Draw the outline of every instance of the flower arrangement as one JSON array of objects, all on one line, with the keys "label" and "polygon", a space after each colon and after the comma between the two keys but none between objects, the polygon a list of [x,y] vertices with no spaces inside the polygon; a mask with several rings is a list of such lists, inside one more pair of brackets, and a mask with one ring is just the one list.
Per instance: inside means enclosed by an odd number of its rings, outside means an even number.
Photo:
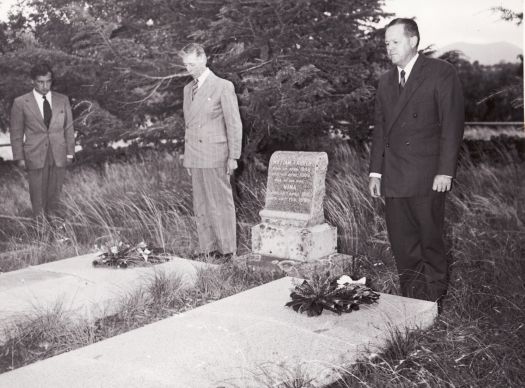
[{"label": "flower arrangement", "polygon": [[317,316],[321,314],[324,309],[340,314],[345,313],[349,313],[355,310],[359,310],[359,305],[376,303],[380,295],[368,286],[366,277],[356,280],[346,274],[339,277],[331,277],[329,272],[323,275],[314,274],[310,280],[305,280],[294,288],[290,295],[292,300],[286,303],[286,306],[293,308],[296,312],[301,313],[306,312],[308,316]]},{"label": "flower arrangement", "polygon": [[95,247],[98,249],[104,251],[92,262],[93,266],[106,266],[120,268],[126,268],[131,265],[136,266],[144,266],[166,262],[170,260],[170,258],[164,254],[162,249],[153,247],[152,244],[148,244],[143,241],[135,245],[128,244],[122,241],[114,242],[111,241]]}]

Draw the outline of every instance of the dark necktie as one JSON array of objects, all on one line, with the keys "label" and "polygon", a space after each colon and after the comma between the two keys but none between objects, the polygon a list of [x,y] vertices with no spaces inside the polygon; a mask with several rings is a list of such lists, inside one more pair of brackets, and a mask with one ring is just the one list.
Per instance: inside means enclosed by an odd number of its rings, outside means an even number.
[{"label": "dark necktie", "polygon": [[51,107],[45,95],[43,95],[43,110],[44,122],[47,128],[49,128],[50,120],[51,122],[52,112]]},{"label": "dark necktie", "polygon": [[192,100],[193,100],[198,89],[198,79],[195,79],[192,85]]},{"label": "dark necktie", "polygon": [[404,70],[403,69],[400,73],[400,80],[399,84],[400,90],[401,92],[404,88],[406,83],[405,77],[405,73],[406,74]]}]

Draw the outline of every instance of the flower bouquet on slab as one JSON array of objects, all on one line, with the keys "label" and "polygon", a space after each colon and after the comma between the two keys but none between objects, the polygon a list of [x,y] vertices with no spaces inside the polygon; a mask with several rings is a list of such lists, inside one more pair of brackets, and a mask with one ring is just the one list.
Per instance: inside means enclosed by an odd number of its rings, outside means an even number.
[{"label": "flower bouquet on slab", "polygon": [[145,266],[167,262],[171,259],[165,254],[163,249],[154,247],[151,243],[148,244],[143,241],[134,245],[121,241],[110,241],[100,245],[96,245],[97,249],[104,251],[91,263],[96,267],[103,267],[103,266],[119,268],[127,268],[130,266]]},{"label": "flower bouquet on slab", "polygon": [[332,277],[329,272],[323,275],[314,274],[311,279],[305,280],[294,288],[290,295],[292,300],[287,302],[285,306],[293,308],[295,312],[302,313],[306,312],[307,316],[317,316],[321,314],[324,309],[340,314],[345,313],[349,313],[355,310],[359,310],[359,305],[376,303],[380,295],[367,285],[367,279],[363,277],[357,280],[347,275]]}]

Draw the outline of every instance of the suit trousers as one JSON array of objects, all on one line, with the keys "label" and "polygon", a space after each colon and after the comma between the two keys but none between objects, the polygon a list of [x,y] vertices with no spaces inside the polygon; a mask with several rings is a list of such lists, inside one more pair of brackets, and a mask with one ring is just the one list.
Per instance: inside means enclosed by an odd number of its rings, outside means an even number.
[{"label": "suit trousers", "polygon": [[226,172],[225,167],[218,168],[191,168],[194,212],[196,219],[200,251],[205,253],[215,251],[224,254],[236,252],[236,218],[230,176]]},{"label": "suit trousers", "polygon": [[28,176],[29,190],[33,214],[35,218],[42,215],[56,215],[58,207],[60,194],[64,182],[65,174],[65,167],[57,167],[54,161],[53,154],[49,145],[47,152],[43,168],[37,169],[28,169]]},{"label": "suit trousers", "polygon": [[429,196],[398,198],[386,198],[386,221],[389,238],[399,274],[402,296],[435,301],[446,293],[448,284],[448,261],[444,241],[444,224],[445,194],[433,191]]}]

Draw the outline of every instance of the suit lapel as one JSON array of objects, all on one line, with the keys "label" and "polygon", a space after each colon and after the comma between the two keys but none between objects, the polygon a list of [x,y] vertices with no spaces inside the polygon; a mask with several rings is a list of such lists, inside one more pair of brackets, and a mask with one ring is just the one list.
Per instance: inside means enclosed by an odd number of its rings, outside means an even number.
[{"label": "suit lapel", "polygon": [[52,115],[50,125],[51,128],[53,122],[59,115],[60,108],[59,107],[61,106],[60,101],[60,96],[53,92],[50,92],[52,96],[51,97],[51,103]]},{"label": "suit lapel", "polygon": [[25,100],[27,105],[32,113],[42,126],[44,128],[45,128],[45,124],[41,113],[36,100],[33,92],[31,91],[30,93],[26,94]]},{"label": "suit lapel", "polygon": [[188,121],[190,121],[194,116],[199,114],[206,100],[209,96],[213,89],[215,82],[217,78],[214,73],[210,71],[210,73],[202,85],[198,90],[193,99],[191,99],[191,87],[192,86],[188,87],[187,95],[186,97],[190,100],[188,112]]},{"label": "suit lapel", "polygon": [[[404,89],[396,100],[392,100],[397,102],[395,105],[392,113],[387,130],[387,134],[391,130],[399,115],[402,111],[414,93],[419,87],[423,81],[424,77],[425,57],[421,54],[420,54],[413,68],[405,86]],[[397,68],[395,72],[395,78],[394,87],[398,88]]]}]

